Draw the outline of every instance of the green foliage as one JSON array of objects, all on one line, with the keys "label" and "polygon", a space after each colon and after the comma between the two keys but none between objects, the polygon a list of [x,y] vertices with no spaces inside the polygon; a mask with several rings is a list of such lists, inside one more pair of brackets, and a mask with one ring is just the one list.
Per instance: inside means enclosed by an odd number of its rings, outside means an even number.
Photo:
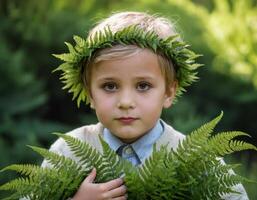
[{"label": "green foliage", "polygon": [[32,147],[32,149],[42,155],[47,162],[51,164],[51,168],[45,168],[34,165],[10,165],[0,171],[12,170],[24,175],[0,186],[0,190],[6,190],[13,191],[11,195],[4,199],[17,199],[24,197],[31,199],[66,199],[74,194],[85,177],[89,174],[94,166],[97,171],[97,183],[109,181],[125,174],[124,178],[128,191],[128,198],[134,200],[151,199],[155,200],[160,199],[220,199],[222,195],[229,193],[236,193],[232,187],[237,184],[249,180],[239,175],[231,173],[230,170],[238,165],[225,165],[219,160],[224,156],[234,152],[248,149],[257,150],[254,145],[234,139],[235,137],[242,136],[249,136],[246,133],[233,131],[214,134],[213,130],[222,117],[222,112],[218,117],[200,127],[189,135],[181,142],[176,150],[168,149],[167,146],[162,146],[158,151],[154,145],[153,154],[146,159],[144,163],[138,167],[134,167],[127,161],[121,159],[114,151],[110,149],[107,143],[99,136],[103,150],[102,154],[88,144],[78,139],[68,135],[56,133],[55,134],[64,139],[70,149],[78,161],[38,147]]},{"label": "green foliage", "polygon": [[[21,174],[27,176],[24,178],[18,178],[7,183],[1,187],[1,190],[8,190],[17,191],[5,199],[17,199],[24,197],[31,199],[66,199],[77,191],[78,187],[85,177],[92,169],[94,165],[97,170],[98,176],[96,180],[98,182],[105,182],[119,177],[122,173],[122,165],[126,161],[120,161],[119,157],[105,144],[103,144],[104,153],[102,155],[89,145],[77,139],[67,135],[63,135],[55,133],[64,139],[73,152],[75,156],[79,158],[79,164],[70,158],[51,152],[46,149],[37,147],[30,147],[35,151],[44,157],[52,166],[52,168],[44,168],[34,165],[12,165],[3,169],[2,171],[11,170],[17,171]],[[129,167],[131,164],[127,164]]]},{"label": "green foliage", "polygon": [[[44,89],[44,82],[36,77],[36,70],[32,67],[32,61],[28,57],[28,52],[21,48],[21,39],[15,37],[17,33],[13,28],[13,24],[4,17],[0,17],[1,24],[0,31],[0,72],[1,76],[0,97],[0,149],[1,155],[0,168],[7,164],[11,163],[13,158],[15,158],[16,162],[25,161],[29,161],[29,159],[34,160],[33,155],[29,151],[26,156],[26,151],[21,147],[28,142],[38,144],[40,139],[42,141],[47,141],[44,135],[40,135],[44,130],[47,131],[52,128],[59,128],[57,124],[44,122],[37,117],[34,111],[45,104],[48,98],[47,92]],[[1,176],[0,183],[3,179]]]},{"label": "green foliage", "polygon": [[[72,107],[65,109],[65,115],[61,115],[59,106],[67,103],[64,95],[59,92],[59,87],[53,76],[49,76],[52,70],[53,62],[50,55],[53,48],[58,50],[58,44],[60,44],[70,36],[69,32],[65,31],[60,32],[60,29],[64,29],[68,26],[70,31],[75,32],[76,26],[74,22],[75,14],[62,12],[52,13],[48,3],[44,1],[37,4],[30,0],[20,1],[0,1],[0,8],[0,75],[1,79],[0,92],[0,168],[14,162],[40,162],[40,158],[36,157],[34,152],[23,149],[24,145],[29,143],[35,145],[48,146],[54,139],[54,135],[46,134],[55,130],[64,131],[71,129],[72,124],[59,119],[55,116],[71,116],[70,122],[76,123],[79,113],[71,114]],[[0,177],[0,184],[15,177],[13,174],[2,174]],[[85,28],[86,24],[82,25],[76,25]],[[0,192],[0,199],[4,193]],[[63,20],[66,23],[58,23]]]},{"label": "green foliage", "polygon": [[97,32],[86,40],[78,36],[73,36],[76,43],[74,47],[69,43],[64,43],[68,46],[69,53],[60,54],[58,55],[54,54],[54,56],[65,62],[54,71],[58,70],[62,71],[61,78],[60,78],[64,84],[63,89],[68,89],[68,92],[73,93],[73,100],[77,98],[77,105],[79,106],[81,101],[89,102],[87,93],[82,78],[82,74],[91,58],[95,52],[97,50],[113,46],[115,43],[127,45],[131,44],[136,45],[142,48],[147,48],[151,49],[155,52],[161,52],[173,62],[176,73],[176,78],[178,81],[178,87],[176,92],[176,96],[180,96],[185,91],[185,87],[189,86],[193,82],[197,79],[196,72],[195,70],[202,65],[196,63],[195,60],[199,55],[197,55],[192,51],[188,49],[188,45],[176,38],[179,36],[174,35],[164,39],[160,38],[154,31],[145,31],[135,24],[113,33],[108,26],[102,31]]},{"label": "green foliage", "polygon": [[207,38],[207,42],[210,47],[216,54],[213,65],[215,69],[222,73],[228,73],[241,79],[253,83],[257,87],[257,36],[256,38],[257,30],[257,8],[253,0],[240,0],[234,1],[224,0],[224,1],[214,0],[215,8],[203,18],[206,29],[205,37]]}]

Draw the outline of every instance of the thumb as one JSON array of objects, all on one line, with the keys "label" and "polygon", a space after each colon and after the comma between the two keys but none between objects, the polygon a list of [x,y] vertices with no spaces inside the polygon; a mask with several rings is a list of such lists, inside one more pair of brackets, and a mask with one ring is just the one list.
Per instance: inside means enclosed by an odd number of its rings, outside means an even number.
[{"label": "thumb", "polygon": [[89,175],[85,178],[84,182],[90,183],[94,183],[93,182],[96,176],[96,170],[97,169],[93,168]]}]

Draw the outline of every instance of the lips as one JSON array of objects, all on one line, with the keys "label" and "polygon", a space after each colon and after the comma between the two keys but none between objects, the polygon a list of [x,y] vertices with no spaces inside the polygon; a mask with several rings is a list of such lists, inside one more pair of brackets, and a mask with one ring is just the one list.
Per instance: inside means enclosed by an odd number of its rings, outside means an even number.
[{"label": "lips", "polygon": [[119,121],[125,124],[129,124],[137,120],[139,118],[129,117],[122,117],[117,119],[119,120]]}]

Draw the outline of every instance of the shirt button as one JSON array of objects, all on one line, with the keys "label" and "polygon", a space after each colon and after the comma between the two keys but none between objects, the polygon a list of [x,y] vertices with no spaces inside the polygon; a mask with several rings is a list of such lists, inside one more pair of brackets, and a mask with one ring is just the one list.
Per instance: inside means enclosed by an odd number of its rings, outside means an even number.
[{"label": "shirt button", "polygon": [[125,154],[127,154],[128,155],[133,153],[132,148],[131,150],[131,146],[130,148],[129,146],[125,148]]}]

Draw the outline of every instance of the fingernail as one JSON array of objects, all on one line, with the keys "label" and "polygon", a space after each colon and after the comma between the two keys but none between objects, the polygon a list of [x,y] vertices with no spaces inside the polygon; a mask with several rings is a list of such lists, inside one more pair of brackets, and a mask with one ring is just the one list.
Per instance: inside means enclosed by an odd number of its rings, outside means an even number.
[{"label": "fingernail", "polygon": [[96,168],[94,168],[91,170],[91,174],[96,172]]},{"label": "fingernail", "polygon": [[124,172],[123,174],[119,175],[121,176],[119,177],[123,179],[125,176]]}]

